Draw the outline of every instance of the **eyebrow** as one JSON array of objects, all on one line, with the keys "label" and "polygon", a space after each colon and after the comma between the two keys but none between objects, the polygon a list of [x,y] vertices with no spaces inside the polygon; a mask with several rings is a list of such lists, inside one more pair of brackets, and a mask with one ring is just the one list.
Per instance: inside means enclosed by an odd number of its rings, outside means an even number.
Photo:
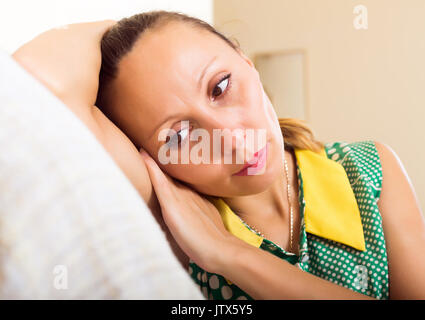
[{"label": "eyebrow", "polygon": [[205,67],[200,75],[200,77],[198,79],[198,88],[200,88],[204,77],[206,73],[206,72],[211,65],[217,58],[219,56],[214,56],[210,61]]}]

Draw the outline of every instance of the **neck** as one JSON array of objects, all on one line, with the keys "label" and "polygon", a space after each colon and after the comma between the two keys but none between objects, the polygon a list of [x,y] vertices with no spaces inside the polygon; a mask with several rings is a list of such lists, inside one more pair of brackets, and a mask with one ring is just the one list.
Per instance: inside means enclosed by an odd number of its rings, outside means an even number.
[{"label": "neck", "polygon": [[[288,184],[284,165],[282,162],[282,168],[281,172],[269,188],[261,193],[247,196],[227,198],[223,199],[235,213],[248,223],[253,222],[278,221],[282,221],[289,224],[290,220],[290,206],[288,198],[287,184]],[[294,209],[297,202],[298,180],[296,172],[295,156],[292,151],[285,150],[285,159],[288,167],[289,181],[291,188],[290,192],[291,200],[291,204]]]}]

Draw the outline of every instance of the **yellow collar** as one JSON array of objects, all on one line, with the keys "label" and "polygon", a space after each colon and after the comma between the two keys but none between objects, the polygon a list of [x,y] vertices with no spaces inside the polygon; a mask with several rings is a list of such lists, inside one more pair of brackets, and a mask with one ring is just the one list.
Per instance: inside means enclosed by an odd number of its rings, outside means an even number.
[{"label": "yellow collar", "polygon": [[304,218],[306,232],[331,240],[345,244],[361,251],[365,251],[365,243],[363,230],[360,213],[356,199],[344,167],[339,163],[328,158],[323,147],[319,154],[309,150],[304,150],[295,149],[295,153],[302,176],[305,205]]},{"label": "yellow collar", "polygon": [[[295,154],[302,177],[305,204],[304,219],[306,232],[347,245],[361,251],[365,251],[365,243],[359,208],[345,170],[341,164],[328,158],[323,147],[320,153],[307,150],[295,149]],[[239,218],[221,198],[209,197],[210,201],[218,208],[225,226],[228,231],[242,240],[256,247],[260,248],[263,238],[247,229]]]}]

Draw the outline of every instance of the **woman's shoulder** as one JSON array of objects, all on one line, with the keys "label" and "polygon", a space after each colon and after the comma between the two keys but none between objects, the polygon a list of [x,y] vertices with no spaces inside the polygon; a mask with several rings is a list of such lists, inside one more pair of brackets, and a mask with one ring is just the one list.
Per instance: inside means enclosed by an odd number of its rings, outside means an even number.
[{"label": "woman's shoulder", "polygon": [[375,198],[379,198],[382,186],[382,165],[379,153],[377,147],[377,142],[373,140],[362,140],[353,142],[341,141],[330,142],[323,145],[328,158],[333,160],[342,165],[346,172],[351,184],[354,185],[361,180],[370,186],[374,192]]},{"label": "woman's shoulder", "polygon": [[364,166],[365,162],[369,163],[374,163],[380,167],[381,164],[377,146],[379,143],[373,140],[363,140],[361,141],[348,142],[346,141],[339,141],[331,142],[324,144],[324,149],[328,157],[329,158],[341,164],[343,164],[348,161],[358,160],[356,164],[359,164],[361,168]]},{"label": "woman's shoulder", "polygon": [[[377,142],[373,140],[362,140],[358,141],[350,142],[345,141],[341,141],[329,142],[323,145],[329,157],[329,154],[333,160],[341,161],[340,155],[345,156],[349,154],[359,156],[376,158],[375,160],[379,160],[376,145]],[[333,155],[338,153],[338,156]]]}]

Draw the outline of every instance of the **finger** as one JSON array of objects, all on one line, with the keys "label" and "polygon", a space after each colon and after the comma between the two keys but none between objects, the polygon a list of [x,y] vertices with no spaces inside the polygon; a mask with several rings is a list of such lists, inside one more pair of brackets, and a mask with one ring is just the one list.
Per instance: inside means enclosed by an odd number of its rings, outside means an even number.
[{"label": "finger", "polygon": [[173,180],[161,170],[157,164],[143,148],[141,148],[140,153],[144,160],[147,168],[150,179],[158,199],[161,205],[163,201],[167,200],[169,201],[173,195],[172,186],[173,188]]},{"label": "finger", "polygon": [[[189,187],[177,180],[171,177],[161,169],[155,160],[141,147],[139,150],[147,165],[148,172],[152,181],[153,186],[156,193],[157,193],[157,197],[164,196],[162,197],[173,195],[173,199],[177,199],[181,197],[183,192],[191,190]],[[158,195],[158,192],[162,194]],[[168,194],[164,194],[165,191]]]},{"label": "finger", "polygon": [[139,151],[141,154],[154,168],[156,170],[165,177],[170,184],[173,188],[171,189],[175,190],[177,186],[178,187],[184,187],[185,185],[181,182],[179,180],[175,179],[166,173],[160,168],[158,164],[143,148],[144,147],[140,147]]},{"label": "finger", "polygon": [[178,209],[179,207],[179,193],[175,185],[175,181],[165,173],[161,169],[155,161],[142,147],[139,151],[145,162],[147,170],[160,206],[163,218],[165,223],[174,237],[176,236],[175,232],[176,226],[181,224],[183,221]]}]

